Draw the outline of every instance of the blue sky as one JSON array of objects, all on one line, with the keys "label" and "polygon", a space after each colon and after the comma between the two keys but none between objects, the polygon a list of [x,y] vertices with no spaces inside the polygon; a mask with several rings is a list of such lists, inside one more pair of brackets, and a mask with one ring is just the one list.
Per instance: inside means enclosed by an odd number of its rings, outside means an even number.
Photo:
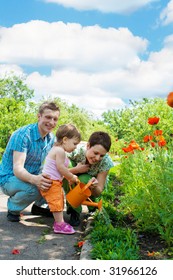
[{"label": "blue sky", "polygon": [[165,98],[168,92],[173,90],[173,81],[172,77],[173,69],[173,1],[160,0],[133,0],[129,1],[109,0],[82,0],[1,0],[0,19],[0,76],[15,74],[24,76],[29,87],[34,89],[36,101],[49,96],[61,98],[69,103],[73,103],[97,116],[108,110],[121,108],[127,104],[129,99],[136,100],[145,97],[158,97]]}]

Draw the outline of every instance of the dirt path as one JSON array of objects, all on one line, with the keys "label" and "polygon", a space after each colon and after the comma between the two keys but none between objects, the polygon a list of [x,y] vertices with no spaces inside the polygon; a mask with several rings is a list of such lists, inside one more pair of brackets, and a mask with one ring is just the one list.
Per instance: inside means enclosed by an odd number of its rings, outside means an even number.
[{"label": "dirt path", "polygon": [[[20,223],[14,223],[8,222],[6,217],[7,213],[7,199],[9,198],[0,192],[0,260],[67,260],[76,260],[80,259],[80,255],[77,251],[75,246],[81,239],[84,232],[83,221],[79,227],[75,227],[76,233],[73,235],[66,235],[54,234],[52,228],[53,222],[53,218],[47,218],[39,216],[34,216],[30,214],[31,206],[24,210]],[[12,254],[12,250],[16,249],[19,250],[20,254]],[[84,220],[86,215],[86,210],[84,209],[82,216],[82,220]],[[64,213],[66,221],[70,218]]]}]

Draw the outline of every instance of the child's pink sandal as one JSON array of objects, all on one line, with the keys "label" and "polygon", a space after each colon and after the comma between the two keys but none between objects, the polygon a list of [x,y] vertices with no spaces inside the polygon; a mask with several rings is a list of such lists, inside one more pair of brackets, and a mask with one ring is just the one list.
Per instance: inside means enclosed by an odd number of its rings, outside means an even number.
[{"label": "child's pink sandal", "polygon": [[75,231],[71,225],[67,223],[63,222],[62,223],[58,223],[54,222],[54,227],[53,225],[54,233],[63,234],[74,234],[75,232]]}]

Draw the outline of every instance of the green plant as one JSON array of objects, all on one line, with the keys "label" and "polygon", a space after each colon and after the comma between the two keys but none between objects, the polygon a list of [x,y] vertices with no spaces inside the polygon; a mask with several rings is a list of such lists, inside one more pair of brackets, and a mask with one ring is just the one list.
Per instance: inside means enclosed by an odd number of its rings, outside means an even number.
[{"label": "green plant", "polygon": [[144,231],[151,231],[159,234],[166,242],[169,247],[173,244],[173,193],[173,175],[172,170],[173,164],[172,139],[166,138],[163,135],[163,131],[157,128],[156,125],[158,126],[159,118],[157,118],[157,123],[148,123],[153,127],[150,127],[150,132],[143,137],[144,142],[143,149],[133,140],[133,145],[129,144],[128,147],[123,148],[126,154],[121,161],[121,169],[120,176],[123,181],[123,194],[120,198],[121,202],[117,208],[125,214],[131,213],[139,230]]},{"label": "green plant", "polygon": [[103,203],[103,207],[101,211],[97,211],[94,216],[93,228],[90,234],[90,237],[93,248],[91,254],[92,259],[111,260],[126,260],[139,259],[139,248],[137,244],[137,236],[134,230],[130,229],[126,224],[122,222],[124,218],[124,216],[121,212],[117,211],[115,204],[115,197],[120,194],[120,187],[122,183],[116,177],[117,172],[118,174],[119,166],[116,166],[111,169],[109,173],[109,177],[106,188],[102,194]]},{"label": "green plant", "polygon": [[46,229],[45,228],[41,234],[40,238],[37,240],[37,243],[42,244],[46,241],[46,235],[50,233],[51,229],[49,228]]},{"label": "green plant", "polygon": [[139,259],[139,249],[137,243],[137,238],[135,232],[133,231],[129,228],[121,228],[119,227],[115,228],[110,224],[103,224],[101,219],[98,220],[100,221],[95,221],[94,228],[90,235],[93,248],[91,253],[91,257],[94,259],[101,260],[130,260]]},{"label": "green plant", "polygon": [[117,152],[121,156],[122,152],[120,145],[122,145],[122,142],[129,141],[132,139],[136,139],[136,141],[141,141],[141,140],[148,129],[148,125],[146,121],[150,116],[159,116],[161,119],[161,125],[163,130],[169,134],[173,133],[173,129],[172,125],[173,119],[172,109],[167,104],[166,100],[159,98],[152,98],[148,99],[144,98],[140,101],[135,101],[129,100],[129,106],[122,109],[116,110],[111,110],[103,113],[103,119],[114,136],[113,146],[114,148],[114,152]]}]

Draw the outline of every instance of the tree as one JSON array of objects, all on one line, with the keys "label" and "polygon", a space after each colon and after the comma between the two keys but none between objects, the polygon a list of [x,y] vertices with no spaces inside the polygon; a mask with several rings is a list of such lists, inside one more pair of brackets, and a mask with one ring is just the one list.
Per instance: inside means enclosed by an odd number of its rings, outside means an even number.
[{"label": "tree", "polygon": [[33,121],[35,118],[34,114],[36,106],[31,102],[29,102],[29,98],[33,97],[33,91],[28,88],[23,79],[15,76],[0,80],[0,120],[1,118],[0,126],[0,158],[7,144],[9,138],[13,131],[20,127]]},{"label": "tree", "polygon": [[118,139],[123,139],[127,141],[135,139],[140,141],[147,132],[148,134],[148,128],[147,121],[149,117],[158,116],[161,120],[159,123],[159,128],[162,129],[169,135],[173,133],[173,129],[172,125],[173,119],[172,108],[168,106],[164,99],[159,98],[147,99],[145,98],[141,101],[134,101],[130,100],[130,106],[120,110],[114,110],[103,113],[103,118],[105,122],[114,134]]},{"label": "tree", "polygon": [[[86,111],[79,108],[75,104],[70,105],[66,102],[58,98],[53,99],[51,98],[43,99],[36,103],[30,101],[31,98],[34,97],[34,91],[29,89],[25,83],[23,78],[14,76],[0,80],[0,116],[1,120],[0,125],[0,159],[2,154],[13,131],[20,127],[37,121],[36,115],[39,105],[45,101],[51,101],[55,102],[59,105],[61,112],[60,117],[58,122],[58,126],[65,123],[73,123],[80,131],[82,136],[82,140],[87,141],[91,133],[97,130],[102,130],[107,131],[107,128],[103,122],[94,120],[93,116]],[[56,129],[53,131],[55,133]]]},{"label": "tree", "polygon": [[24,82],[24,78],[18,77],[14,75],[14,76],[7,77],[3,79],[0,79],[0,98],[4,98],[5,97],[9,98],[13,98],[17,101],[27,101],[32,97],[34,96],[34,91],[28,88],[28,87]]}]

